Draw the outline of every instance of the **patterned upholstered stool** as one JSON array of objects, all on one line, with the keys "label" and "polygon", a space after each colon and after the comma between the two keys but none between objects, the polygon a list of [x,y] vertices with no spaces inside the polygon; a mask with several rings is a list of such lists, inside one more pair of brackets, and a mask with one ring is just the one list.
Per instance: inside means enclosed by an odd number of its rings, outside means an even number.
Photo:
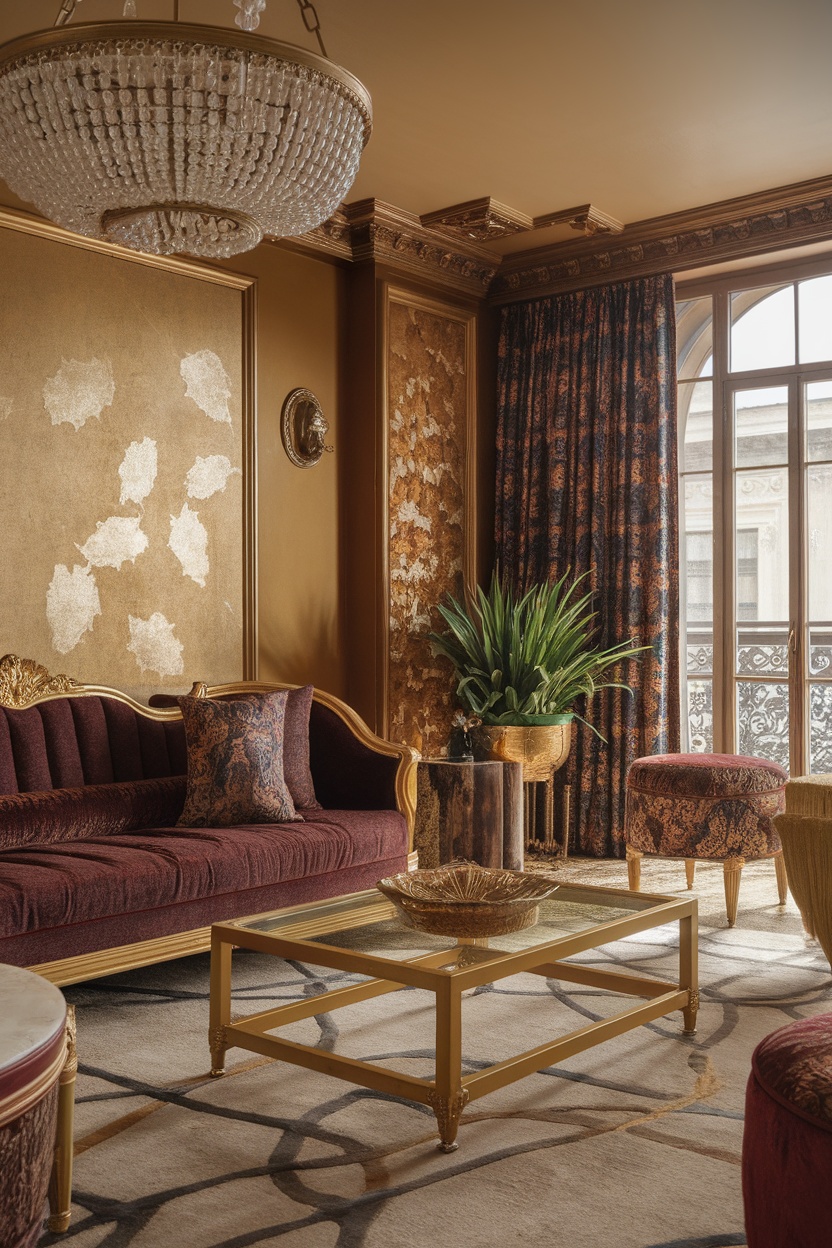
[{"label": "patterned upholstered stool", "polygon": [[742,1178],[748,1248],[826,1248],[832,1241],[832,1130],[832,1014],[826,1014],[787,1025],[763,1039],[754,1052],[747,1089],[742,1161]]},{"label": "patterned upholstered stool", "polygon": [[774,856],[780,904],[786,903],[787,885],[780,844],[772,819],[784,810],[787,774],[779,765],[759,758],[719,754],[669,754],[635,759],[627,777],[625,838],[630,890],[637,891],[640,885],[640,862],[642,855],[684,859],[689,889],[693,886],[696,860],[723,861],[728,926],[735,925],[741,872],[745,861]]}]

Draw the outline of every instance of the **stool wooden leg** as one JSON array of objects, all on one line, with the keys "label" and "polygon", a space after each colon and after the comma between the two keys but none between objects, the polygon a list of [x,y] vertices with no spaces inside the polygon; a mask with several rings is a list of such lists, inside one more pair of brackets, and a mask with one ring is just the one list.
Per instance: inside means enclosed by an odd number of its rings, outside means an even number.
[{"label": "stool wooden leg", "polygon": [[779,905],[785,905],[788,895],[788,884],[784,857],[781,849],[774,857],[779,900]]},{"label": "stool wooden leg", "polygon": [[67,1055],[64,1067],[59,1078],[59,1093],[55,1151],[48,1192],[49,1210],[48,1229],[54,1233],[62,1233],[68,1229],[71,1215],[71,1199],[73,1156],[73,1129],[75,1086],[77,1074],[77,1062],[75,1012],[73,1006],[69,1006],[67,1013]]},{"label": "stool wooden leg", "polygon": [[642,853],[627,846],[626,849],[626,855],[628,874],[628,883],[630,891],[639,891],[640,887],[640,868]]},{"label": "stool wooden leg", "polygon": [[693,888],[695,872],[695,859],[685,859],[685,868],[687,887],[689,890]]},{"label": "stool wooden leg", "polygon": [[746,861],[740,856],[725,859],[724,866],[724,881],[728,926],[733,927],[736,920],[741,873]]}]

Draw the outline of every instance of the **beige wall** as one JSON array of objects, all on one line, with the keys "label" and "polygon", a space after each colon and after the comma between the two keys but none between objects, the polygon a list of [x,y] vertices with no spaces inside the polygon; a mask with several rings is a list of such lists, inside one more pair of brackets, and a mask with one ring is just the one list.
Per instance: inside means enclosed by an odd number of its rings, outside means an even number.
[{"label": "beige wall", "polygon": [[[340,318],[345,279],[343,271],[333,264],[303,256],[278,246],[262,245],[256,250],[227,262],[226,268],[258,278],[257,374],[259,594],[259,678],[313,683],[339,696],[344,692],[344,659],[340,611],[339,508],[339,458],[342,451],[342,423],[339,419]],[[336,448],[311,469],[296,468],[285,455],[280,438],[281,405],[289,391],[300,386],[310,388],[319,398],[330,426],[326,441]]]},{"label": "beige wall", "polygon": [[[257,383],[259,678],[313,683],[336,694],[343,694],[345,684],[339,584],[339,453],[342,441],[339,426],[339,325],[345,277],[336,265],[267,245],[227,263],[224,268],[257,277]],[[290,464],[280,440],[280,411],[287,392],[298,386],[306,386],[319,396],[330,426],[327,441],[335,446],[335,454],[325,454],[318,466],[304,471]],[[0,205],[18,210],[22,205],[0,185]]]}]

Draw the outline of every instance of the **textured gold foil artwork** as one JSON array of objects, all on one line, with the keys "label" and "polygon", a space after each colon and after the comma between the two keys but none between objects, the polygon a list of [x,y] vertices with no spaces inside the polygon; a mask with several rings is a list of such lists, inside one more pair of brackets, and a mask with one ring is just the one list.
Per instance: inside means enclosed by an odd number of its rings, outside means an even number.
[{"label": "textured gold foil artwork", "polygon": [[388,683],[389,737],[417,746],[426,755],[437,755],[447,742],[455,700],[448,666],[434,659],[425,635],[442,624],[436,608],[447,590],[458,595],[462,589],[465,542],[464,499],[468,378],[466,323],[411,302],[390,300],[388,326],[389,561],[390,591],[390,630]]},{"label": "textured gold foil artwork", "polygon": [[216,683],[244,675],[244,479],[247,417],[243,405],[243,282],[211,281],[178,269],[123,258],[27,231],[3,227],[0,231],[0,378],[0,448],[4,475],[0,506],[6,576],[0,615],[0,650],[34,655],[52,670],[68,670],[80,681],[112,684],[141,697],[156,689],[181,688],[197,677]]}]

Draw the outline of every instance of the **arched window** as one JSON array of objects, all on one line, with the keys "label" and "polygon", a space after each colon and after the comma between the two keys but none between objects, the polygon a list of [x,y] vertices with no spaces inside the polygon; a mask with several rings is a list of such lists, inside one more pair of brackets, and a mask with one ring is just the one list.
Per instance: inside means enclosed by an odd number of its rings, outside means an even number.
[{"label": "arched window", "polygon": [[790,766],[793,774],[832,771],[832,273],[806,272],[787,281],[734,275],[711,284],[681,285],[677,316],[682,524],[683,716],[684,749],[760,755]]}]

